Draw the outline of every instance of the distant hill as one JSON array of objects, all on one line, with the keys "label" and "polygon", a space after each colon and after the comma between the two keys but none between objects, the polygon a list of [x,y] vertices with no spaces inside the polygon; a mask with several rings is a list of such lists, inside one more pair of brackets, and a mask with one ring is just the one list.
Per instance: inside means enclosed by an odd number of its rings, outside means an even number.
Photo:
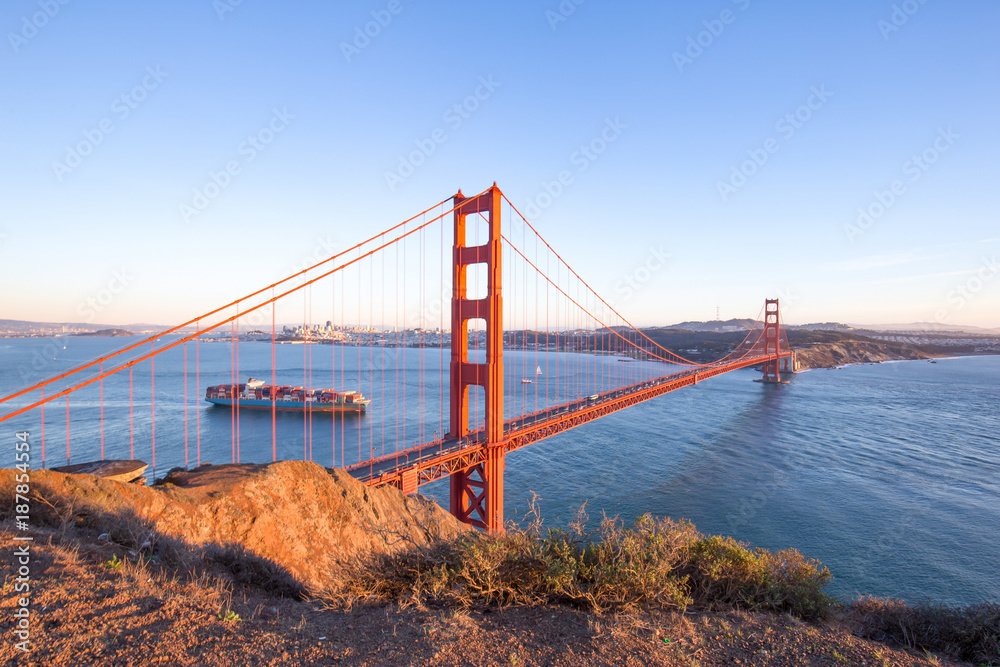
[{"label": "distant hill", "polygon": [[102,329],[95,331],[77,332],[70,335],[86,337],[88,336],[99,337],[110,337],[135,336],[134,332],[127,329],[117,328],[112,328],[108,329]]},{"label": "distant hill", "polygon": [[[754,327],[755,321],[748,318],[732,319],[724,321],[719,320],[711,321],[688,321],[668,326],[663,328],[699,332],[721,332],[746,331]],[[832,331],[852,331],[855,326],[834,322],[825,323],[814,323],[802,325],[782,325],[788,329],[823,330]]]},{"label": "distant hill", "polygon": [[[136,333],[161,331],[169,328],[161,325],[143,324],[115,325],[96,323],[66,322],[57,323],[29,321],[6,319],[0,319],[0,335],[42,335],[75,334],[118,335],[127,335]],[[97,334],[109,331],[119,332],[112,334]]]},{"label": "distant hill", "polygon": [[[931,323],[887,324],[847,324],[836,322],[826,322],[797,325],[782,324],[783,328],[791,330],[830,331],[846,332],[857,331],[886,332],[922,332],[951,333],[960,332],[985,335],[1000,335],[1000,329],[991,329],[965,325],[954,325]],[[733,319],[724,321],[687,321],[662,328],[697,332],[721,332],[746,331],[754,325],[754,319]]]},{"label": "distant hill", "polygon": [[0,319],[0,331],[13,332],[28,332],[46,329],[60,330],[67,329],[94,331],[104,328],[111,328],[111,325],[82,323],[51,323],[4,319]]},{"label": "distant hill", "polygon": [[784,325],[784,328],[799,330],[809,330],[814,331],[818,330],[829,331],[838,331],[843,332],[855,330],[855,326],[832,322],[827,322],[825,323],[815,323],[800,325]]},{"label": "distant hill", "polygon": [[744,331],[748,330],[754,326],[754,320],[750,319],[731,319],[724,321],[718,320],[705,322],[689,321],[669,326],[664,328],[700,332],[717,332]]},{"label": "distant hill", "polygon": [[927,332],[940,332],[944,333],[955,332],[960,332],[980,334],[1000,334],[1000,329],[991,329],[965,325],[954,325],[924,322],[917,322],[919,323],[896,324],[851,325],[855,328],[872,331],[893,332],[914,332],[918,331]]}]

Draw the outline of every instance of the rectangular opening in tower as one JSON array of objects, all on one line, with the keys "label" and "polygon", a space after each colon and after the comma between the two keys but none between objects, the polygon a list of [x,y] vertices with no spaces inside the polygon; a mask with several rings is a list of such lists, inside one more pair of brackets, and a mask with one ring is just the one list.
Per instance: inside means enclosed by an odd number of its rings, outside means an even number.
[{"label": "rectangular opening in tower", "polygon": [[468,247],[473,247],[485,244],[489,239],[489,221],[490,213],[486,211],[469,214],[465,219],[466,234],[465,245]]},{"label": "rectangular opening in tower", "polygon": [[485,298],[488,293],[488,265],[485,263],[469,264],[466,269],[466,291],[465,298],[472,300]]},{"label": "rectangular opening in tower", "polygon": [[[477,385],[472,385],[468,387],[468,408],[469,412],[468,417],[469,430],[473,431],[484,428],[485,422],[485,409],[486,405],[485,394],[485,389]],[[470,350],[470,358],[473,353]]]}]

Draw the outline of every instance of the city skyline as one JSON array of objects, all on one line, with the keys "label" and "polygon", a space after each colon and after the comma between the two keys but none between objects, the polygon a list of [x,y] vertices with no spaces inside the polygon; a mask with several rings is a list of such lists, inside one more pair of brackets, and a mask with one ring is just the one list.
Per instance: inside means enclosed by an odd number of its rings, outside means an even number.
[{"label": "city skyline", "polygon": [[116,3],[101,7],[19,0],[0,9],[2,81],[12,100],[3,110],[5,159],[0,188],[8,205],[0,223],[0,284],[5,285],[1,318],[34,321],[176,324],[345,249],[456,192],[476,193],[496,181],[518,208],[601,295],[640,327],[729,318],[754,318],[764,297],[779,297],[785,322],[872,324],[926,322],[1000,328],[1000,256],[994,162],[1000,136],[993,120],[1000,49],[994,40],[1000,11],[993,3],[848,2],[826,8],[737,0],[696,7],[559,2],[530,6],[437,8],[395,0],[339,7],[310,2],[294,9],[225,1],[153,7]]}]

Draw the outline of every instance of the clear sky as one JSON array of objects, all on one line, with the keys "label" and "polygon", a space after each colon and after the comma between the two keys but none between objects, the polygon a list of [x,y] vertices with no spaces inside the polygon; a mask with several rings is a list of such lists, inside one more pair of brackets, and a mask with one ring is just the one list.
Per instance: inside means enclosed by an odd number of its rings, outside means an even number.
[{"label": "clear sky", "polygon": [[[989,0],[845,0],[834,3],[728,0],[699,3],[578,1],[509,2],[184,0],[169,3],[65,0],[6,0],[0,9],[0,318],[52,321],[84,321],[86,299],[107,290],[116,292],[94,322],[170,324],[282,277],[305,258],[330,254],[402,220],[457,191],[478,192],[496,181],[578,271],[638,324],[667,324],[687,319],[754,317],[766,296],[781,296],[785,321],[875,323],[929,321],[1000,328],[1000,91],[1000,4]],[[229,161],[240,170],[199,210],[196,196]],[[412,172],[400,166],[421,144],[434,146]],[[545,196],[562,171],[570,177],[557,197]],[[646,279],[631,295],[622,285],[637,276]],[[245,143],[268,127],[266,146]]]}]

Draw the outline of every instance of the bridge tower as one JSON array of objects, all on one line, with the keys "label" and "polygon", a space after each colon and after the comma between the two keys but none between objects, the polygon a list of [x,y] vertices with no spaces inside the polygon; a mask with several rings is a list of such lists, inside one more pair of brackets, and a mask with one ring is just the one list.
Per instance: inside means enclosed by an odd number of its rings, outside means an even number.
[{"label": "bridge tower", "polygon": [[774,360],[766,362],[763,366],[763,382],[774,383],[780,383],[780,360],[777,356],[780,352],[780,336],[779,303],[778,299],[767,299],[765,303],[764,324],[765,355],[775,355]]},{"label": "bridge tower", "polygon": [[[450,382],[450,437],[465,438],[469,432],[469,386],[482,386],[485,393],[485,462],[454,473],[450,477],[450,512],[461,521],[494,532],[503,531],[503,474],[505,463],[503,444],[503,347],[500,191],[495,183],[492,188],[475,198],[465,198],[460,191],[454,197],[453,295],[452,300]],[[468,356],[469,320],[484,319],[486,327],[486,363],[471,363]],[[485,264],[487,269],[487,293],[482,299],[469,299],[467,289],[467,268],[476,264]],[[480,214],[488,218],[488,232],[485,245],[467,246],[466,216]]]}]

